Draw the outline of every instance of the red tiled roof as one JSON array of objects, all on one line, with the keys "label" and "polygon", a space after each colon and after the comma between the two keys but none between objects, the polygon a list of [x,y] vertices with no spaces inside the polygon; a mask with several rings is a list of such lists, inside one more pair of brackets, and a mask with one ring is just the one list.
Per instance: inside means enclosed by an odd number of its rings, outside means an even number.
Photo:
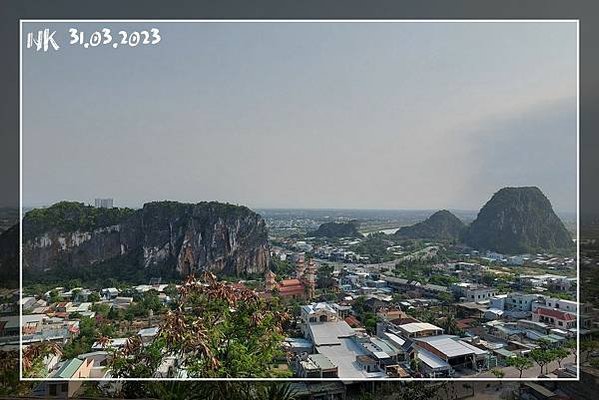
[{"label": "red tiled roof", "polygon": [[469,327],[470,327],[470,325],[476,321],[475,319],[471,318],[464,318],[466,319],[461,319],[456,321],[456,326],[460,329],[465,329]]},{"label": "red tiled roof", "polygon": [[361,325],[360,322],[353,316],[350,315],[345,318],[345,322],[353,328],[362,326]]},{"label": "red tiled roof", "polygon": [[279,290],[279,294],[282,295],[301,294],[303,294],[305,290],[303,286],[294,286],[292,287],[280,287]]},{"label": "red tiled roof", "polygon": [[572,321],[577,320],[575,316],[569,313],[563,311],[552,309],[543,308],[539,308],[534,312],[537,314],[543,316],[553,317],[553,318],[566,321]]},{"label": "red tiled roof", "polygon": [[288,279],[280,281],[280,285],[281,287],[292,286],[302,285],[299,279]]}]

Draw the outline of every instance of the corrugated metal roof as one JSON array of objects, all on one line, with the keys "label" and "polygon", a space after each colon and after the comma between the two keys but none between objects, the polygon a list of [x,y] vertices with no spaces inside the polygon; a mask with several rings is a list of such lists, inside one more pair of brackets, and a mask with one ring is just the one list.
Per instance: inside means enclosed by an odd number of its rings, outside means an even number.
[{"label": "corrugated metal roof", "polygon": [[419,349],[417,355],[419,359],[432,369],[436,370],[437,369],[442,370],[449,369],[450,365],[446,362],[440,358],[429,352],[423,349]]},{"label": "corrugated metal roof", "polygon": [[437,336],[433,336],[424,338],[418,338],[414,340],[417,342],[425,342],[432,346],[445,355],[450,358],[464,355],[475,354],[480,355],[487,353],[487,351],[480,349],[465,342],[458,340],[456,336],[444,335]]},{"label": "corrugated metal roof", "polygon": [[406,341],[402,338],[390,332],[385,332],[384,335],[390,340],[392,344],[399,347],[400,348],[404,345]]},{"label": "corrugated metal roof", "polygon": [[73,358],[65,362],[61,367],[56,373],[54,377],[67,379],[73,377],[74,374],[85,361],[77,358]]}]

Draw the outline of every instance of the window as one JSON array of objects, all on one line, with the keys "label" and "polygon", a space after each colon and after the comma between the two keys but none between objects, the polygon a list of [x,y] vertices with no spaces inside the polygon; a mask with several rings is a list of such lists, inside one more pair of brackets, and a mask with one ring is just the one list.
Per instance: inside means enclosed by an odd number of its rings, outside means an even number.
[{"label": "window", "polygon": [[57,394],[57,385],[55,384],[50,384],[49,387],[49,395],[52,396],[56,396]]},{"label": "window", "polygon": [[61,390],[61,391],[65,393],[68,392],[68,383],[66,382],[64,383],[62,383]]}]

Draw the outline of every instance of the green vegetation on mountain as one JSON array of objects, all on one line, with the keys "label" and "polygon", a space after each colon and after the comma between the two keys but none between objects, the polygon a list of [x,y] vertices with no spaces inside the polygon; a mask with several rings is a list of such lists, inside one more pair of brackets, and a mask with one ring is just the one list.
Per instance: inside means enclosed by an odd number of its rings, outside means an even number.
[{"label": "green vegetation on mountain", "polygon": [[24,234],[31,236],[38,235],[54,229],[63,232],[88,231],[112,225],[118,224],[134,214],[135,210],[128,208],[98,208],[78,202],[71,202],[63,201],[46,208],[34,209],[26,213],[23,223]]},{"label": "green vegetation on mountain", "polygon": [[25,277],[40,280],[44,274],[61,279],[81,278],[87,280],[105,274],[115,276],[121,280],[133,280],[145,277],[157,276],[166,277],[185,276],[196,271],[207,269],[223,275],[242,276],[262,273],[269,263],[268,234],[262,217],[246,207],[216,202],[203,202],[192,204],[168,201],[146,203],[141,209],[113,208],[109,209],[92,207],[76,202],[61,202],[47,208],[30,210],[25,216],[23,222],[23,268]]},{"label": "green vegetation on mountain", "polygon": [[450,212],[446,210],[442,210],[436,212],[424,221],[411,226],[403,227],[394,235],[400,237],[430,239],[455,241],[459,240],[466,227],[462,221]]},{"label": "green vegetation on mountain", "polygon": [[538,187],[506,187],[496,192],[480,211],[476,219],[471,225],[466,235],[466,243],[475,249],[497,251],[502,253],[515,254],[539,252],[557,252],[573,250],[574,246],[571,236],[553,210],[550,202]]},{"label": "green vegetation on mountain", "polygon": [[362,234],[358,230],[358,225],[357,221],[351,221],[347,222],[329,222],[321,224],[317,230],[308,234],[311,236],[322,237],[334,238],[351,237],[362,237]]}]

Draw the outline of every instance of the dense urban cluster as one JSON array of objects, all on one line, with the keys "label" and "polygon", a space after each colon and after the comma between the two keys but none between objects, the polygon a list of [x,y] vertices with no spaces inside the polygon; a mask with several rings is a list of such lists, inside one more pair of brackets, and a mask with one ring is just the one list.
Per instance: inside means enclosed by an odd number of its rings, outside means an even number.
[{"label": "dense urban cluster", "polygon": [[[454,240],[399,237],[389,221],[375,220],[360,224],[348,219],[312,226],[319,218],[310,219],[309,227],[286,229],[280,221],[269,227],[269,264],[264,273],[236,276],[204,274],[180,280],[160,276],[136,283],[107,278],[104,285],[79,279],[62,280],[59,286],[43,281],[28,281],[22,292],[3,292],[2,314],[21,310],[22,316],[0,316],[0,333],[3,349],[21,349],[23,373],[26,377],[51,378],[34,386],[34,395],[70,396],[89,389],[82,379],[254,377],[316,379],[332,378],[349,383],[366,379],[449,378],[577,378],[580,373],[578,361],[591,366],[599,364],[599,342],[593,338],[598,329],[599,311],[589,303],[578,303],[577,263],[573,252],[510,254],[477,250]],[[95,386],[103,395],[119,394],[119,384],[108,380]],[[319,385],[319,395],[343,397],[340,385]],[[334,236],[338,228],[352,236]],[[12,300],[18,300],[19,310],[10,309]]]},{"label": "dense urban cluster", "polygon": [[[575,352],[578,321],[582,339],[595,330],[596,311],[589,304],[577,305],[576,298],[576,264],[573,258],[543,254],[509,256],[490,252],[483,254],[464,248],[429,242],[414,244],[410,250],[391,246],[388,251],[399,258],[393,261],[374,264],[340,262],[335,259],[316,257],[333,245],[311,244],[308,252],[297,249],[313,239],[307,238],[272,247],[273,268],[268,270],[263,280],[239,281],[233,284],[252,291],[268,304],[275,301],[292,315],[280,342],[281,356],[272,362],[272,370],[289,377],[359,379],[369,378],[446,377],[576,377]],[[142,346],[151,344],[159,336],[166,315],[176,300],[182,284],[166,284],[157,279],[146,284],[95,289],[83,287],[56,287],[41,293],[30,292],[40,287],[29,287],[20,302],[23,313],[21,324],[18,317],[2,317],[2,340],[18,342],[20,332],[24,346],[57,343],[60,349],[47,346],[25,371],[30,375],[64,379],[112,377],[110,356],[130,345],[132,337],[138,337]],[[154,377],[180,377],[189,375],[174,357],[165,357],[152,373]],[[62,386],[49,382],[44,390],[50,395],[62,390]],[[368,239],[341,239],[334,245],[343,248],[344,243]],[[77,382],[70,382],[63,388],[76,391]],[[591,353],[596,342],[588,340]],[[537,270],[551,271],[544,273],[530,273]],[[456,258],[438,261],[451,255]]]}]

